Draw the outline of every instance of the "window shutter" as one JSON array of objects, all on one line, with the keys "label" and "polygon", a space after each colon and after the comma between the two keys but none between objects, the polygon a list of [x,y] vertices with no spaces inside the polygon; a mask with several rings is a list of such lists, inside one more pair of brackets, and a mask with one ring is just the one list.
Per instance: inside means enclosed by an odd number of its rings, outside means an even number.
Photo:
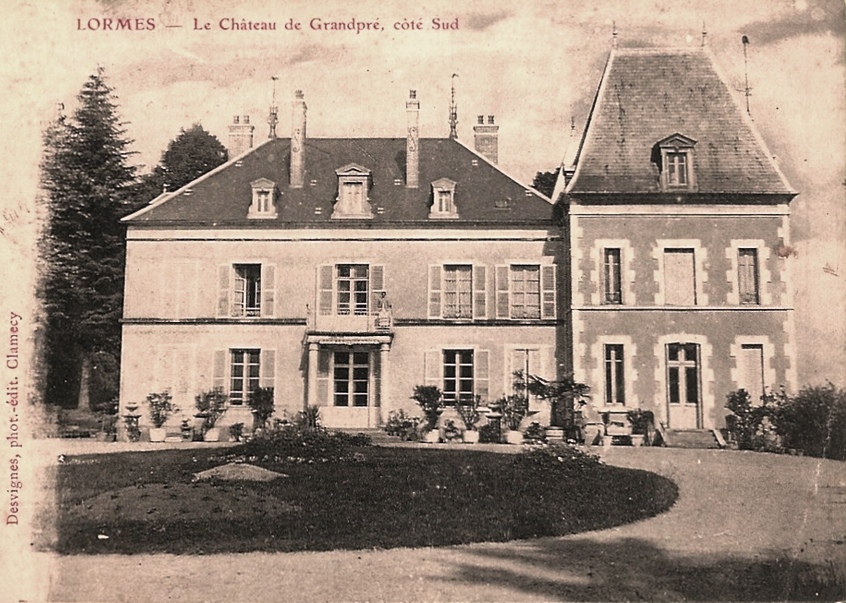
[{"label": "window shutter", "polygon": [[496,268],[496,318],[509,318],[509,306],[510,302],[509,295],[509,266],[505,265],[498,265]]},{"label": "window shutter", "polygon": [[317,389],[316,402],[317,406],[325,406],[330,405],[330,350],[322,349],[318,351]]},{"label": "window shutter", "polygon": [[371,265],[369,268],[370,290],[370,314],[376,314],[379,305],[378,302],[381,294],[384,290],[384,266],[380,265]]},{"label": "window shutter", "polygon": [[213,376],[212,383],[213,389],[218,389],[222,391],[227,391],[226,382],[226,350],[215,350],[213,356]]},{"label": "window shutter", "polygon": [[275,387],[275,376],[276,350],[261,350],[260,370],[261,376],[260,383],[260,387]]},{"label": "window shutter", "polygon": [[482,265],[473,267],[474,275],[473,293],[474,297],[474,318],[482,319],[487,318],[486,291],[486,285],[487,281],[486,274],[486,266]]},{"label": "window shutter", "polygon": [[541,268],[541,285],[542,293],[541,306],[541,318],[556,318],[556,265],[543,265]]},{"label": "window shutter", "polygon": [[318,313],[321,315],[332,315],[333,288],[333,277],[334,267],[331,265],[323,265],[318,267]]},{"label": "window shutter", "polygon": [[221,317],[229,316],[230,279],[231,267],[227,265],[219,266],[219,293],[217,315]]},{"label": "window shutter", "polygon": [[439,265],[429,265],[429,307],[428,312],[429,318],[441,318],[442,286],[441,282],[442,276],[442,267]]},{"label": "window shutter", "polygon": [[246,309],[245,304],[246,298],[247,280],[242,272],[243,268],[239,270],[234,270],[234,286],[232,289],[233,292],[231,302],[230,316],[240,317],[246,315]]},{"label": "window shutter", "polygon": [[443,353],[439,350],[426,350],[424,357],[424,385],[433,385],[442,388],[443,386],[442,374],[443,366]]},{"label": "window shutter", "polygon": [[263,266],[264,273],[262,279],[262,301],[261,316],[275,316],[275,292],[276,294],[275,275],[276,267],[272,265]]},{"label": "window shutter", "polygon": [[481,397],[482,401],[488,401],[490,397],[489,376],[489,358],[490,354],[488,350],[477,350],[474,355],[474,378],[475,394]]}]

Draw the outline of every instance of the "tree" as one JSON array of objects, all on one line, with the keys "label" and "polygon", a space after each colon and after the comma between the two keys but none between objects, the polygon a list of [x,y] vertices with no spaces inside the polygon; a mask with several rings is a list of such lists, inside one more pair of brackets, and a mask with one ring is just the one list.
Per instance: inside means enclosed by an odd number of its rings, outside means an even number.
[{"label": "tree", "polygon": [[553,171],[541,172],[537,172],[532,185],[534,188],[548,197],[552,197],[560,171],[560,167]]},{"label": "tree", "polygon": [[153,169],[151,173],[144,176],[137,187],[135,196],[141,206],[160,194],[163,190],[174,191],[227,161],[228,157],[227,150],[217,138],[205,130],[199,123],[195,123],[187,130],[181,129],[179,135],[168,144],[167,150],[162,153],[160,164]]},{"label": "tree", "polygon": [[[43,133],[44,149],[41,166],[41,181],[47,212],[47,223],[42,235],[41,250],[45,260],[40,287],[45,315],[45,392],[47,401],[66,406],[112,399],[117,393],[118,373],[117,368],[120,355],[120,322],[123,288],[124,234],[120,219],[130,207],[129,194],[135,179],[135,170],[128,163],[130,142],[117,115],[116,99],[101,69],[86,81],[78,96],[78,106],[70,120],[62,115]],[[95,400],[89,398],[89,387],[96,384]]]}]

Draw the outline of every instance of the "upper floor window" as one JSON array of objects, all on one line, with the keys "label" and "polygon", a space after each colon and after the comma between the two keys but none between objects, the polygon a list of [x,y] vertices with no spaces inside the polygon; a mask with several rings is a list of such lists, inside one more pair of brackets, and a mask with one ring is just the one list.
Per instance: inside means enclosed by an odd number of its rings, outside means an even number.
[{"label": "upper floor window", "polygon": [[274,312],[275,298],[275,267],[271,265],[264,265],[257,263],[240,263],[220,267],[219,276],[218,316],[229,317],[249,317],[272,316]]},{"label": "upper floor window", "polygon": [[472,265],[444,265],[443,288],[443,318],[472,318],[472,296],[473,292],[472,281]]},{"label": "upper floor window", "polygon": [[496,279],[496,318],[527,319],[556,318],[555,265],[521,264],[513,264],[506,266],[497,266]]},{"label": "upper floor window", "polygon": [[252,201],[249,210],[248,217],[260,219],[263,218],[275,218],[277,214],[274,202],[274,192],[276,188],[275,183],[265,178],[262,178],[251,182],[252,194]]},{"label": "upper floor window", "polygon": [[759,295],[758,258],[757,249],[751,248],[742,248],[738,250],[738,282],[740,301],[741,304],[760,304],[760,299]]},{"label": "upper floor window", "polygon": [[690,306],[697,305],[694,249],[676,248],[666,248],[664,252],[664,283],[665,293],[664,300],[666,305],[677,305]]},{"label": "upper floor window", "polygon": [[681,190],[695,190],[694,147],[697,141],[681,134],[677,133],[658,142],[653,153],[653,160],[659,165],[661,188],[666,191]]},{"label": "upper floor window", "polygon": [[455,202],[455,196],[456,182],[446,178],[442,178],[432,183],[433,201],[430,211],[429,218],[458,218],[458,211]]},{"label": "upper floor window", "polygon": [[384,267],[360,263],[341,264],[320,266],[318,270],[318,307],[320,315],[361,316],[376,314],[380,309],[380,299],[384,291],[383,279]]},{"label": "upper floor window", "polygon": [[338,177],[338,194],[332,215],[333,218],[372,218],[372,209],[369,198],[370,171],[356,164],[349,164],[335,171]]},{"label": "upper floor window", "polygon": [[604,248],[604,272],[603,276],[604,294],[604,303],[611,304],[622,304],[621,257],[621,249],[617,248]]},{"label": "upper floor window", "polygon": [[464,319],[486,318],[487,314],[486,293],[486,266],[467,264],[445,264],[429,266],[429,302],[428,314],[429,318]]},{"label": "upper floor window", "polygon": [[337,273],[337,301],[336,314],[341,315],[366,315],[368,311],[368,297],[369,281],[367,265],[337,265],[336,269]]},{"label": "upper floor window", "polygon": [[233,316],[259,316],[261,308],[261,264],[236,264],[234,268],[235,272],[235,284],[233,300]]}]

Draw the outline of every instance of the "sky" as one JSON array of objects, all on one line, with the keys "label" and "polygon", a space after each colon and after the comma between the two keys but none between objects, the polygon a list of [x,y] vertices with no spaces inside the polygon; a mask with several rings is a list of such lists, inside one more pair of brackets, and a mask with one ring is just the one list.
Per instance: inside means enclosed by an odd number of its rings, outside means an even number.
[{"label": "sky", "polygon": [[[472,126],[478,114],[497,116],[501,168],[527,184],[537,171],[553,170],[572,147],[571,122],[580,136],[617,28],[620,46],[699,46],[703,30],[732,91],[742,101],[745,86],[742,35],[747,35],[751,115],[794,189],[801,193],[792,204],[793,263],[800,381],[817,383],[828,379],[846,385],[846,257],[843,250],[846,239],[846,120],[844,116],[844,3],[838,0],[650,0],[484,2],[477,0],[400,2],[344,1],[278,2],[166,0],[81,2],[70,0],[3,0],[5,16],[0,26],[0,79],[4,92],[0,137],[11,157],[2,167],[2,241],[10,250],[0,276],[6,276],[2,296],[34,311],[24,295],[31,289],[32,241],[38,215],[35,203],[42,130],[56,115],[58,102],[70,113],[86,77],[101,66],[118,98],[119,112],[136,154],[131,159],[142,172],[150,169],[180,130],[198,122],[226,144],[232,115],[251,115],[258,142],[267,136],[266,119],[275,77],[280,137],[289,135],[293,91],[303,89],[308,105],[309,137],[405,136],[405,102],[410,88],[419,91],[421,136],[446,137],[451,81],[455,83],[460,139],[472,145]],[[312,19],[327,22],[378,22],[382,30],[354,32],[313,29]],[[277,31],[226,31],[227,19],[276,23]],[[103,21],[120,18],[140,19],[144,30],[103,31]],[[432,30],[433,20],[459,24],[456,30]],[[395,24],[420,22],[422,30],[396,29]],[[299,31],[284,29],[288,21],[302,24]]]}]

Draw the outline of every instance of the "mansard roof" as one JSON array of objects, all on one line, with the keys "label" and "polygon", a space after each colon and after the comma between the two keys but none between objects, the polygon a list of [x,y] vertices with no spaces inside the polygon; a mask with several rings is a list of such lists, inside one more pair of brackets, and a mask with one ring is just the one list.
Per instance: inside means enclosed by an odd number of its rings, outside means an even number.
[{"label": "mansard roof", "polygon": [[793,196],[793,192],[746,112],[736,101],[718,70],[708,48],[689,49],[613,49],[607,62],[576,159],[576,171],[567,189],[568,194],[643,194],[662,193],[659,169],[653,149],[665,142],[688,140],[692,148],[697,194],[711,196],[724,193],[763,195],[772,194]]},{"label": "mansard roof", "polygon": [[[279,227],[332,227],[340,224],[332,218],[333,205],[338,196],[338,174],[348,170],[369,172],[370,182],[367,193],[373,210],[372,218],[344,221],[341,227],[349,227],[363,221],[372,226],[405,223],[443,227],[443,222],[428,219],[433,193],[431,183],[446,178],[457,182],[456,202],[460,209],[459,218],[449,222],[454,227],[462,223],[514,224],[552,222],[553,206],[547,197],[512,178],[482,156],[455,139],[421,139],[419,147],[419,188],[406,188],[406,138],[314,138],[306,140],[304,187],[290,188],[290,138],[280,138],[267,141],[172,193],[158,198],[153,203],[123,220],[132,225],[192,225]],[[248,219],[253,181],[263,177],[276,183],[276,217],[258,222]]]}]

